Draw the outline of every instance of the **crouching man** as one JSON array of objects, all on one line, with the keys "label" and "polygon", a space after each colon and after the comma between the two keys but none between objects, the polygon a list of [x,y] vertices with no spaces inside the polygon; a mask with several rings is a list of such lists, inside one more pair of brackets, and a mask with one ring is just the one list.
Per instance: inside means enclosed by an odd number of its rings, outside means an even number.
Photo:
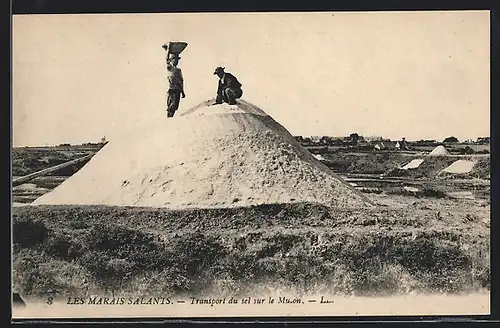
[{"label": "crouching man", "polygon": [[236,105],[236,99],[241,98],[243,92],[241,88],[242,84],[238,81],[236,77],[230,73],[224,71],[225,68],[221,67],[217,67],[214,72],[214,75],[217,75],[219,78],[217,94],[215,104],[221,104],[225,102],[231,105]]}]

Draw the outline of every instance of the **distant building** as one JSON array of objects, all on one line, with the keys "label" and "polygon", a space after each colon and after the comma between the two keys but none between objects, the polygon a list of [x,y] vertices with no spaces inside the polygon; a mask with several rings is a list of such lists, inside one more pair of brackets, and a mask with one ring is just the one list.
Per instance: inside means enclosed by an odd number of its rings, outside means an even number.
[{"label": "distant building", "polygon": [[346,146],[350,146],[352,144],[352,140],[351,137],[347,136],[349,137],[343,137],[341,141],[342,143],[342,145]]},{"label": "distant building", "polygon": [[342,138],[334,137],[336,138],[332,138],[330,145],[335,146],[341,146],[343,144],[343,140]]},{"label": "distant building", "polygon": [[396,142],[390,141],[390,139],[386,140],[381,143],[383,144],[385,149],[390,150],[396,150]]},{"label": "distant building", "polygon": [[433,146],[437,144],[437,141],[435,140],[429,139],[425,140],[421,139],[423,140],[415,141],[414,143],[415,145],[422,146]]},{"label": "distant building", "polygon": [[323,136],[311,136],[310,138],[313,144],[314,143],[320,143],[320,141],[322,137]]},{"label": "distant building", "polygon": [[490,142],[490,137],[478,137],[476,143],[481,144],[489,144]]},{"label": "distant building", "polygon": [[382,141],[374,143],[374,148],[378,150],[397,150],[396,144],[397,143],[392,141],[388,140],[390,141]]},{"label": "distant building", "polygon": [[358,141],[357,145],[358,149],[363,150],[373,150],[374,148],[373,144],[365,140],[360,140],[362,141]]},{"label": "distant building", "polygon": [[374,142],[383,141],[383,138],[380,136],[373,136],[369,137],[365,137],[364,139],[370,142]]},{"label": "distant building", "polygon": [[322,144],[328,145],[331,144],[332,140],[332,137],[327,136],[323,136],[321,137],[319,142]]}]

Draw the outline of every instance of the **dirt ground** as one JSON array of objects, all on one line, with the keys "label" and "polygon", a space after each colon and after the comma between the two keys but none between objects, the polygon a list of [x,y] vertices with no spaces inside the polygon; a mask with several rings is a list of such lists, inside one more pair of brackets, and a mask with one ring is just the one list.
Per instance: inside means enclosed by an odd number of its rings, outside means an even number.
[{"label": "dirt ground", "polygon": [[[24,295],[35,297],[45,295],[63,296],[78,293],[147,293],[152,290],[199,295],[211,293],[239,295],[270,285],[299,292],[324,291],[341,295],[374,295],[420,293],[458,293],[481,292],[490,288],[490,243],[489,157],[481,157],[471,173],[460,175],[437,175],[441,169],[455,161],[454,157],[435,158],[404,175],[392,175],[387,173],[410,162],[416,156],[401,153],[367,154],[332,153],[323,155],[325,163],[355,185],[379,206],[373,209],[340,209],[309,203],[280,204],[218,209],[168,210],[146,208],[75,206],[15,206],[13,213],[14,247],[13,277],[14,289]],[[25,204],[61,183],[67,176],[52,176],[35,180],[14,190],[14,199]],[[40,157],[22,153],[13,164],[16,172],[30,173],[44,167],[27,159]],[[56,151],[55,158],[62,156]],[[78,151],[71,156],[79,157]]]}]

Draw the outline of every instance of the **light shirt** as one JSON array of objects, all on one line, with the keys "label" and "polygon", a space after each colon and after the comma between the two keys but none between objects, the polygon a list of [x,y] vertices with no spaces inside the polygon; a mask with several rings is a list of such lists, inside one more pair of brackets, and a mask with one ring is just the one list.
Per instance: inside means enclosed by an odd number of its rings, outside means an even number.
[{"label": "light shirt", "polygon": [[169,90],[176,90],[180,91],[184,90],[183,77],[181,69],[170,64],[168,64],[167,67],[167,77],[169,86]]}]

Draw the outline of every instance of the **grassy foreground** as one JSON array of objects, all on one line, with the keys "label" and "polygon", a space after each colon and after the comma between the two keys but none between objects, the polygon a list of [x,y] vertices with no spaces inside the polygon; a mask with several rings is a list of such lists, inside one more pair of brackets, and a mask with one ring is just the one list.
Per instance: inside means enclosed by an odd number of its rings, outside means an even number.
[{"label": "grassy foreground", "polygon": [[14,208],[13,223],[13,289],[27,296],[38,296],[114,294],[127,295],[169,293],[197,295],[211,294],[235,296],[259,292],[258,288],[278,288],[301,293],[326,292],[330,294],[380,295],[414,292],[438,292],[457,293],[478,291],[490,288],[490,260],[489,227],[465,212],[462,218],[426,210],[406,209],[399,210],[379,208],[371,210],[336,209],[314,204],[300,203],[281,205],[266,205],[231,209],[173,210],[144,208],[72,206],[43,206]]}]

